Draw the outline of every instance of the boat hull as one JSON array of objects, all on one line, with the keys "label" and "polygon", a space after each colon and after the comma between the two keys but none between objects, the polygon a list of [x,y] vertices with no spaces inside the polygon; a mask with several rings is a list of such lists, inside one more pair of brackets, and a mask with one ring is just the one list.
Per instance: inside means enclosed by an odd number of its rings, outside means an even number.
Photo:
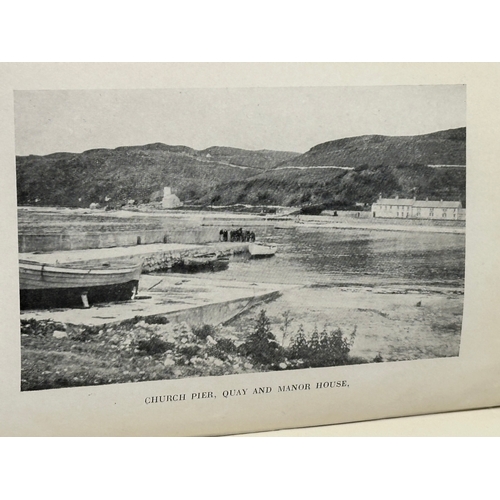
[{"label": "boat hull", "polygon": [[252,258],[261,258],[270,257],[275,255],[277,251],[277,245],[268,245],[253,243],[249,245],[249,252]]},{"label": "boat hull", "polygon": [[184,258],[182,263],[177,270],[182,272],[183,271],[187,272],[216,271],[223,270],[229,266],[229,257],[225,256],[218,256],[214,254],[213,256],[208,256],[196,257],[196,256]]},{"label": "boat hull", "polygon": [[135,280],[125,283],[87,287],[83,289],[75,288],[26,289],[20,291],[20,306],[22,310],[31,309],[73,307],[87,307],[82,300],[82,294],[85,294],[88,305],[110,302],[124,301],[133,299],[137,293],[139,280]]},{"label": "boat hull", "polygon": [[78,304],[95,303],[119,300],[127,300],[134,297],[136,294],[143,263],[132,266],[115,268],[93,268],[87,269],[51,266],[35,262],[19,261],[19,268],[21,309],[56,306],[57,307],[64,307]]}]

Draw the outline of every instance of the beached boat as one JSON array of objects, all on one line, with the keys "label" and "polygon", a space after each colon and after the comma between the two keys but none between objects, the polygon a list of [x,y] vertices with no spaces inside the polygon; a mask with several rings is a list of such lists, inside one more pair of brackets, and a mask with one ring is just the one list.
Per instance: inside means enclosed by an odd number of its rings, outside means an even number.
[{"label": "beached boat", "polygon": [[269,257],[275,255],[277,251],[277,245],[273,244],[266,244],[257,242],[249,244],[249,251],[252,257]]},{"label": "beached boat", "polygon": [[204,269],[213,271],[225,268],[229,265],[229,257],[227,256],[219,255],[215,253],[209,253],[190,256],[184,257],[182,262],[183,266],[186,270],[193,271],[195,272]]},{"label": "beached boat", "polygon": [[89,307],[91,303],[104,302],[116,300],[126,300],[135,298],[142,269],[142,263],[126,263],[112,262],[99,265],[82,267],[75,263],[66,265],[51,265],[33,261],[19,260],[19,269],[21,308],[52,305],[57,306],[72,305],[79,302],[85,307]]},{"label": "beached boat", "polygon": [[183,258],[183,264],[187,267],[202,267],[207,265],[217,260],[217,255],[214,253],[206,253],[208,254],[203,254],[188,256]]}]

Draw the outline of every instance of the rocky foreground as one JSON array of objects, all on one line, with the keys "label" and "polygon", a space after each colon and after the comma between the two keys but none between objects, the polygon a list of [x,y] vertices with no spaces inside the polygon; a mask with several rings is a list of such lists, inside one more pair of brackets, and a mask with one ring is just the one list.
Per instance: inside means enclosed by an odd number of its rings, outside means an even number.
[{"label": "rocky foreground", "polygon": [[[45,320],[24,320],[21,325],[22,349],[21,390],[35,390],[203,376],[229,375],[252,372],[342,365],[364,363],[365,359],[351,356],[350,351],[354,341],[355,331],[347,339],[340,329],[322,330],[315,329],[308,337],[301,325],[292,337],[287,347],[279,343],[271,329],[271,322],[263,309],[253,321],[240,328],[204,325],[189,328],[186,323],[177,324],[171,323],[163,316],[136,317],[113,326],[97,327],[66,325]],[[372,361],[383,361],[377,358]]]},{"label": "rocky foreground", "polygon": [[21,390],[30,390],[133,382],[201,376],[224,375],[257,371],[249,359],[237,354],[238,341],[227,336],[221,337],[217,329],[208,326],[192,329],[186,324],[170,324],[162,317],[136,318],[118,325],[103,328],[66,325],[49,321],[26,320],[21,326],[22,364],[21,379]]}]

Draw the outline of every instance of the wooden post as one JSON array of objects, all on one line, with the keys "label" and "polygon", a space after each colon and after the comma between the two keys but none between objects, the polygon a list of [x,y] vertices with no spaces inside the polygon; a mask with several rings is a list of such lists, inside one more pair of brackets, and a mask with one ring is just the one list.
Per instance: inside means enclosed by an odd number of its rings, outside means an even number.
[{"label": "wooden post", "polygon": [[81,293],[81,297],[83,304],[84,308],[90,308],[90,306],[88,300],[87,291],[85,291]]}]

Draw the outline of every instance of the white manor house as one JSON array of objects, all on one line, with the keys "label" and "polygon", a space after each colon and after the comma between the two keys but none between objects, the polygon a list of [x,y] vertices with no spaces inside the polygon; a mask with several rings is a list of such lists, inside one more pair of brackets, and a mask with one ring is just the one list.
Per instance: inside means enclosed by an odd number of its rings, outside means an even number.
[{"label": "white manor house", "polygon": [[396,197],[397,198],[384,198],[380,197],[372,206],[372,216],[375,218],[400,218],[423,219],[450,220],[465,220],[465,211],[460,201],[441,201],[417,200],[416,198],[408,199]]}]

